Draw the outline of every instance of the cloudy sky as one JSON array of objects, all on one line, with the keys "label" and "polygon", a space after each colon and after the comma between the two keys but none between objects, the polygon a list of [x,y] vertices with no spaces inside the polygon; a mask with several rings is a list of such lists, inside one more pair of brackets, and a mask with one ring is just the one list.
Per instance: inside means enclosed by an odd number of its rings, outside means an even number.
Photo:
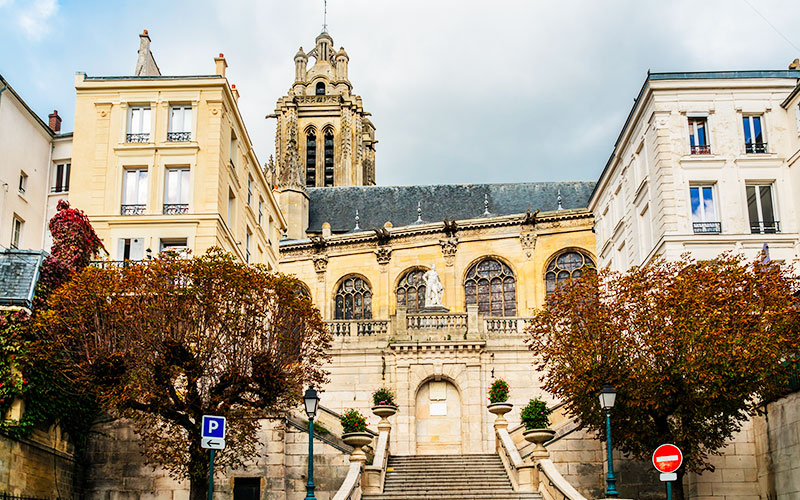
[{"label": "cloudy sky", "polygon": [[[647,71],[783,69],[800,53],[800,2],[793,0],[568,1],[454,0],[328,0],[328,26],[337,47],[344,46],[350,56],[350,78],[377,127],[377,174],[380,185],[597,179]],[[274,149],[274,121],[264,119],[293,81],[293,56],[300,45],[309,51],[322,26],[322,0],[206,0],[180,1],[0,0],[0,72],[41,117],[57,108],[71,131],[74,108],[74,72],[83,71],[90,75],[130,75],[134,71],[140,31],[149,29],[157,62],[165,75],[213,74],[213,56],[224,51],[229,64],[228,76],[243,95],[239,102],[261,163],[265,162]]]}]

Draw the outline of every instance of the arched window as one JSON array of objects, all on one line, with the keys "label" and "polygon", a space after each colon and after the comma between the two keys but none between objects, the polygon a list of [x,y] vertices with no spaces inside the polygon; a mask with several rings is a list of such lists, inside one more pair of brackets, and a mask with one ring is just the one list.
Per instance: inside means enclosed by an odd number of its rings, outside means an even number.
[{"label": "arched window", "polygon": [[479,313],[483,315],[498,316],[516,316],[516,307],[515,278],[512,270],[504,263],[494,258],[485,258],[472,266],[467,272],[464,285],[465,289],[466,305],[472,305],[477,304]]},{"label": "arched window", "polygon": [[326,93],[325,83],[323,82],[318,82],[316,85],[315,94],[318,95],[325,95]]},{"label": "arched window", "polygon": [[332,130],[326,130],[324,136],[324,185],[331,188],[334,184],[334,136]]},{"label": "arched window", "polygon": [[306,139],[306,183],[307,187],[314,187],[316,184],[316,134],[312,131],[308,131]]},{"label": "arched window", "polygon": [[557,284],[572,278],[579,278],[588,270],[592,270],[596,268],[595,264],[591,258],[585,253],[574,250],[569,250],[553,258],[547,266],[545,275],[546,293],[552,293],[556,288]]},{"label": "arched window", "polygon": [[312,299],[309,288],[304,284],[305,283],[300,282],[295,292],[296,295],[307,298],[310,300]]},{"label": "arched window", "polygon": [[371,319],[371,299],[372,297],[371,288],[368,282],[362,278],[357,276],[353,276],[345,279],[340,283],[335,295],[335,319]]},{"label": "arched window", "polygon": [[407,271],[399,281],[396,290],[397,306],[406,306],[408,312],[418,313],[425,305],[425,284],[422,277],[427,270],[418,268]]}]

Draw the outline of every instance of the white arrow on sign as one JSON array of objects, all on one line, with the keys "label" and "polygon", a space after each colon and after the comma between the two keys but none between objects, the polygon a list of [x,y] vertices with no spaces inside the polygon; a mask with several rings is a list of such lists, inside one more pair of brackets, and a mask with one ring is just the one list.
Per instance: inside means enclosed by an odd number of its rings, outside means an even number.
[{"label": "white arrow on sign", "polygon": [[225,448],[225,440],[220,438],[205,437],[201,439],[201,447],[206,449],[210,449],[221,450]]}]

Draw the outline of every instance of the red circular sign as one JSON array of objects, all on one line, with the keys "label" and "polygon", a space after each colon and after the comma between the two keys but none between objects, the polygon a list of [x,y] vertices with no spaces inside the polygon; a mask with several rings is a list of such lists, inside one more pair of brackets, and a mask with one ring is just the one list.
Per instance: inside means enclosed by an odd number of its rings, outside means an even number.
[{"label": "red circular sign", "polygon": [[658,447],[653,454],[652,461],[653,464],[656,469],[663,473],[669,473],[674,472],[682,465],[683,457],[681,451],[675,446],[671,444],[665,444]]}]

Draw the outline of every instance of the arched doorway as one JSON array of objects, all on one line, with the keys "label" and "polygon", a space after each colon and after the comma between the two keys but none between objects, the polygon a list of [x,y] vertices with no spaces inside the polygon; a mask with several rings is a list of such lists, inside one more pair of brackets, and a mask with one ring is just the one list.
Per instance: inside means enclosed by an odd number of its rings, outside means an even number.
[{"label": "arched doorway", "polygon": [[445,380],[436,381],[431,380],[422,384],[417,392],[416,401],[416,454],[462,454],[461,416],[462,412],[460,394],[455,385]]}]

